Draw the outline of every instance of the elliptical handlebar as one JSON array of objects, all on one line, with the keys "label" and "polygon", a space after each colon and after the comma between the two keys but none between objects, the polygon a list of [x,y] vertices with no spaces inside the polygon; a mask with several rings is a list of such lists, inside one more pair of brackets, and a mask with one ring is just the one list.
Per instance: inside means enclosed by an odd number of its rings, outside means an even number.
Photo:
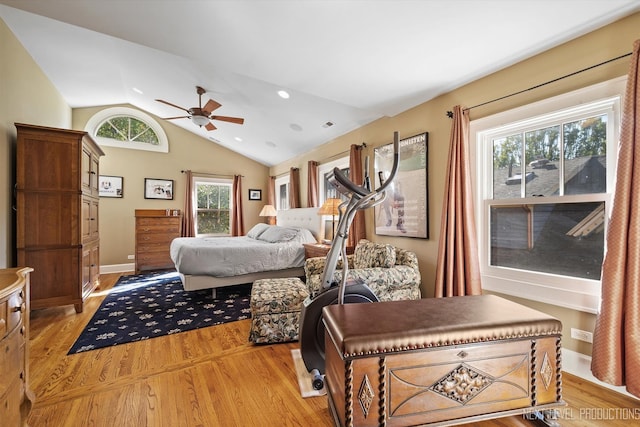
[{"label": "elliptical handlebar", "polygon": [[[338,303],[342,304],[344,300],[344,291],[348,269],[348,264],[346,260],[346,245],[349,228],[357,211],[370,208],[384,201],[386,197],[386,189],[393,181],[397,173],[400,158],[399,135],[397,130],[394,134],[393,149],[393,163],[389,178],[376,190],[371,190],[368,178],[369,167],[368,156],[366,160],[365,174],[363,186],[357,185],[352,181],[338,168],[334,168],[333,173],[328,181],[342,194],[350,197],[348,201],[341,204],[338,226],[325,262],[322,277],[322,293],[332,287],[334,275],[341,255],[343,260],[343,272],[338,299]],[[346,205],[343,213],[341,209]]]}]

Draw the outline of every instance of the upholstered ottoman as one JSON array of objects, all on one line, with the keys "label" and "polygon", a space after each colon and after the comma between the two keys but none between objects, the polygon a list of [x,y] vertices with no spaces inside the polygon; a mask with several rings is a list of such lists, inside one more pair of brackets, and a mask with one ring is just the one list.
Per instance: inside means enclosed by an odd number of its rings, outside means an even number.
[{"label": "upholstered ottoman", "polygon": [[255,343],[278,343],[298,340],[300,314],[303,302],[308,295],[307,286],[298,278],[278,278],[276,279],[259,279],[253,283],[250,302],[250,309],[252,319],[249,340]]},{"label": "upholstered ottoman", "polygon": [[565,405],[561,397],[561,322],[550,316],[493,295],[472,296],[359,304],[333,305],[324,308],[326,363],[326,386],[328,390],[329,407],[338,426],[382,426],[449,425],[532,412],[553,413],[553,408]]}]

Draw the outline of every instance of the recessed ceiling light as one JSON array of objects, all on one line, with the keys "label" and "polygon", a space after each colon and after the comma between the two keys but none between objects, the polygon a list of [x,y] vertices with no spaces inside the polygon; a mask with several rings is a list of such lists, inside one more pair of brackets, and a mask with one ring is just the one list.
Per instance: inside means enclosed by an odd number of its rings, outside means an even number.
[{"label": "recessed ceiling light", "polygon": [[135,87],[133,87],[132,90],[137,93],[142,95],[144,93],[141,90]]},{"label": "recessed ceiling light", "polygon": [[234,137],[235,140],[239,142],[242,142],[242,138],[238,137]]},{"label": "recessed ceiling light", "polygon": [[270,141],[266,141],[265,144],[270,147],[275,148],[277,146],[274,142]]},{"label": "recessed ceiling light", "polygon": [[302,131],[303,129],[300,125],[293,123],[291,125],[290,123],[290,128],[295,131]]},{"label": "recessed ceiling light", "polygon": [[289,93],[287,91],[283,90],[280,90],[277,92],[280,97],[284,99],[289,99],[290,97]]}]

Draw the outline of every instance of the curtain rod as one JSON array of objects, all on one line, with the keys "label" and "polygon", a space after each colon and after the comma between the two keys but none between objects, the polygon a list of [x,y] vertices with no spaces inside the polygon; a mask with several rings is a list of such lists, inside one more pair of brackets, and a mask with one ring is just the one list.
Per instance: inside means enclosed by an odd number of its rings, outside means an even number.
[{"label": "curtain rod", "polygon": [[[191,171],[192,173],[196,175],[207,176],[223,178],[232,178],[236,175],[234,175],[216,174],[204,172],[197,172]],[[181,170],[181,173],[185,173],[188,171],[186,170]],[[244,177],[244,174],[239,176]]]},{"label": "curtain rod", "polygon": [[[536,89],[541,87],[558,81],[578,74],[609,63],[626,57],[632,55],[633,52],[630,52],[619,56],[602,62],[582,69],[546,82],[533,86],[529,88],[500,97],[463,109],[463,111],[466,111],[482,106],[507,98],[532,90]],[[447,111],[446,114],[449,118],[453,117],[453,111]]]}]

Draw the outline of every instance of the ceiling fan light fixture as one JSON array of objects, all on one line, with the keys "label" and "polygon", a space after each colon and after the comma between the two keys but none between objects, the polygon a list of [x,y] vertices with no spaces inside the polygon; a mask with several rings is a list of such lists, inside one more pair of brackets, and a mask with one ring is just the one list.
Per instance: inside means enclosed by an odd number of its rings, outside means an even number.
[{"label": "ceiling fan light fixture", "polygon": [[209,121],[208,117],[196,115],[193,115],[191,118],[192,122],[198,126],[204,126],[208,124],[210,122]]}]

